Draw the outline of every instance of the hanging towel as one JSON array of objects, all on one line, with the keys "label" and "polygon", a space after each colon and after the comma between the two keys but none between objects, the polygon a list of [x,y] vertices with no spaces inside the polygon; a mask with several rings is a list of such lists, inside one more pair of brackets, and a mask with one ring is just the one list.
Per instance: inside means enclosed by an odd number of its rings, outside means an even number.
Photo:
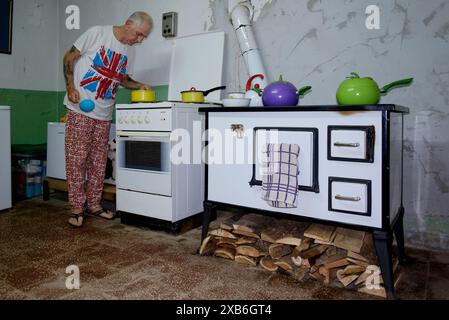
[{"label": "hanging towel", "polygon": [[270,206],[278,208],[295,208],[296,206],[298,191],[298,158],[300,150],[299,145],[295,144],[265,144],[262,148],[262,182],[263,198]]}]

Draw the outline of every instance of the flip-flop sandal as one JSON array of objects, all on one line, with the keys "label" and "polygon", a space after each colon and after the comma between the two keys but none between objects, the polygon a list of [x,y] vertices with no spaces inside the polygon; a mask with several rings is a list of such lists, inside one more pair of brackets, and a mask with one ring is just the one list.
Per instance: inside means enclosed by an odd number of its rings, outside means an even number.
[{"label": "flip-flop sandal", "polygon": [[109,220],[114,220],[116,216],[116,214],[112,212],[113,213],[112,217],[106,217],[101,215],[101,214],[106,213],[108,213],[108,211],[104,209],[105,208],[102,208],[94,212],[87,211],[88,215],[104,219]]},{"label": "flip-flop sandal", "polygon": [[81,224],[75,224],[69,221],[71,220],[69,219],[68,223],[71,227],[76,228],[81,228],[83,226],[84,222],[84,215],[83,213],[75,214],[77,213],[72,213],[70,217],[76,219],[77,223],[79,223],[79,219],[82,218],[82,220]]}]

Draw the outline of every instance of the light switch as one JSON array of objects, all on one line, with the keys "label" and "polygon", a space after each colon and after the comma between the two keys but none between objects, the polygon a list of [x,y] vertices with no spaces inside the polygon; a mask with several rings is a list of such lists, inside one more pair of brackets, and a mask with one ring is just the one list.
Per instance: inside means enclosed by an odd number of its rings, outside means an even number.
[{"label": "light switch", "polygon": [[177,34],[177,14],[178,13],[174,12],[163,13],[162,26],[162,36],[165,37],[175,37]]}]

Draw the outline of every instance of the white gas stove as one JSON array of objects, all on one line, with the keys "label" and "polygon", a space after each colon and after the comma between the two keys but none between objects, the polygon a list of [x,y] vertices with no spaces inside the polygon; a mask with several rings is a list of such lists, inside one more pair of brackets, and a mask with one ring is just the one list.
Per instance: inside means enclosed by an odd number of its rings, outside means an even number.
[{"label": "white gas stove", "polygon": [[176,231],[180,221],[203,211],[204,189],[204,165],[192,161],[176,164],[172,160],[172,148],[180,142],[174,133],[174,129],[184,129],[176,132],[188,134],[189,142],[181,152],[193,157],[194,152],[201,152],[201,148],[195,148],[192,142],[194,133],[201,134],[204,128],[204,116],[197,112],[199,107],[212,106],[211,104],[193,104],[173,102],[152,103],[117,105],[116,109],[117,131],[117,182],[117,209],[121,214],[122,222],[126,223],[152,225],[168,225],[172,231]]}]

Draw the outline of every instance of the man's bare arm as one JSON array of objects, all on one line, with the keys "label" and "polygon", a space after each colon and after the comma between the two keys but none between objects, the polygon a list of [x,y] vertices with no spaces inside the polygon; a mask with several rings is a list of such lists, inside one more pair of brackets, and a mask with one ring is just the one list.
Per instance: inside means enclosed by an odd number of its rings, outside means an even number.
[{"label": "man's bare arm", "polygon": [[74,71],[74,65],[76,61],[81,57],[80,52],[75,46],[71,46],[73,47],[65,54],[63,62],[64,70],[64,75],[66,83],[66,87],[70,86],[74,87],[73,75]]},{"label": "man's bare arm", "polygon": [[63,68],[67,91],[69,100],[75,103],[79,103],[79,92],[75,89],[74,80],[74,66],[75,62],[79,59],[81,55],[79,50],[75,46],[71,46],[73,47],[64,55],[63,64]]},{"label": "man's bare arm", "polygon": [[151,89],[150,86],[146,85],[134,80],[130,77],[127,75],[126,74],[121,84],[124,88],[135,90],[149,90]]}]

